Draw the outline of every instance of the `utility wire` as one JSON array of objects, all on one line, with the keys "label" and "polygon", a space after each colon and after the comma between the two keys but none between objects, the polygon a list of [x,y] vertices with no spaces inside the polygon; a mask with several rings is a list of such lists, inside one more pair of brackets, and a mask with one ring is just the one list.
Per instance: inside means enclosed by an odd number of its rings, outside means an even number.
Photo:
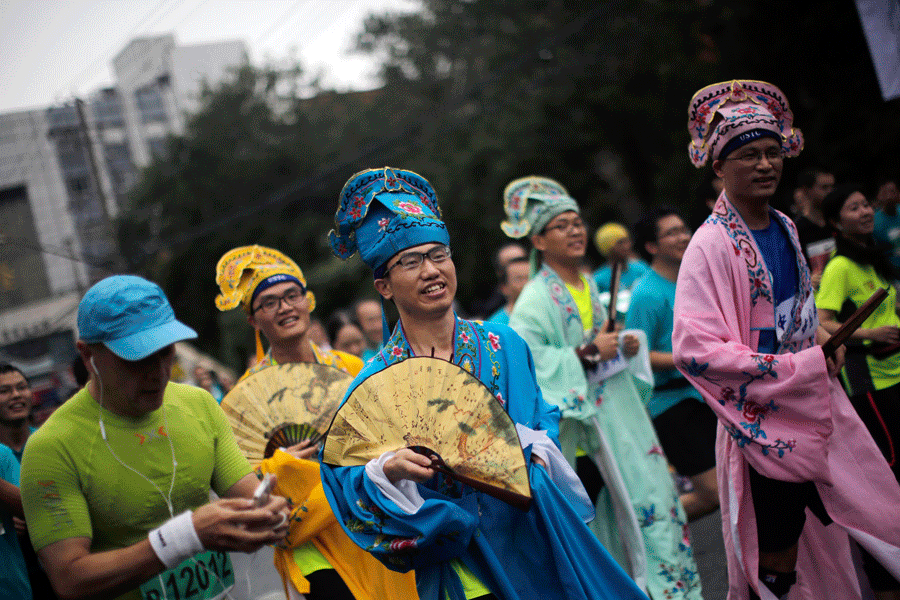
[{"label": "utility wire", "polygon": [[[375,153],[397,148],[407,141],[411,141],[429,124],[436,125],[465,104],[480,97],[479,91],[499,82],[509,74],[522,69],[526,64],[539,61],[541,52],[550,50],[584,29],[588,24],[602,16],[618,3],[612,2],[599,3],[594,9],[574,19],[534,47],[520,54],[496,71],[480,78],[455,97],[450,97],[434,110],[416,117],[404,128],[395,134],[373,143],[351,158],[329,168],[324,168],[301,182],[287,186],[275,192],[262,202],[246,206],[205,224],[169,236],[166,247],[171,248],[183,245],[210,234],[235,222],[282,205],[289,205],[301,200],[296,197],[299,192],[317,187],[330,180],[333,176],[346,173],[347,169]],[[161,248],[161,243],[149,244],[139,262],[143,262]]]},{"label": "utility wire", "polygon": [[277,16],[268,29],[254,40],[255,47],[262,47],[272,34],[281,29],[290,22],[295,12],[310,0],[296,0],[289,8]]},{"label": "utility wire", "polygon": [[[100,54],[71,80],[66,87],[67,93],[75,93],[74,89],[77,84],[81,83],[88,74],[96,75],[98,71],[98,67],[103,61],[107,61],[113,56],[113,52],[122,47],[122,45],[133,37],[137,31],[147,24],[150,17],[159,11],[166,4],[173,0],[161,0],[148,12],[118,41],[108,47],[106,51]],[[148,26],[154,25],[171,12],[171,9],[166,11],[161,12]],[[65,94],[57,92],[56,96],[59,97]],[[179,4],[184,0],[175,0]]]},{"label": "utility wire", "polygon": [[55,248],[51,246],[43,245],[35,241],[23,238],[13,238],[4,236],[0,236],[0,249],[5,245],[14,246],[66,259],[75,262],[81,263],[99,270],[112,274],[114,271],[108,267],[92,261],[98,260],[94,257],[85,258],[66,251],[60,248]]}]

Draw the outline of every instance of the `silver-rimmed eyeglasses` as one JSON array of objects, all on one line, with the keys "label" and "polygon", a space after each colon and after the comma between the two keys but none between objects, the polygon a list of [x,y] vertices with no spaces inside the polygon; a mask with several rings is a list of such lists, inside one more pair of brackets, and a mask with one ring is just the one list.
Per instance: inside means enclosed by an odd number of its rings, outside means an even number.
[{"label": "silver-rimmed eyeglasses", "polygon": [[739,152],[734,156],[728,156],[723,160],[735,160],[746,166],[754,166],[760,163],[764,157],[769,162],[778,162],[782,161],[784,157],[784,152],[780,149],[770,148],[761,153],[759,150],[749,150],[745,152]]}]

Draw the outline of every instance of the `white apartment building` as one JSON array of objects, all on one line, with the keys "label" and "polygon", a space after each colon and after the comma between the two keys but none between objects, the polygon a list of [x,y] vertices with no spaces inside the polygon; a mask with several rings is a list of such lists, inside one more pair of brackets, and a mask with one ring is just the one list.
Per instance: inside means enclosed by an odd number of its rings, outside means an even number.
[{"label": "white apartment building", "polygon": [[85,99],[43,109],[0,114],[0,361],[12,362],[31,377],[39,394],[72,385],[70,366],[75,354],[77,304],[84,291],[98,279],[123,269],[114,234],[114,222],[139,169],[149,164],[155,155],[163,155],[167,136],[184,132],[186,116],[197,111],[203,83],[215,87],[249,60],[242,40],[179,47],[172,35],[134,39],[113,60],[114,86],[97,90]]}]

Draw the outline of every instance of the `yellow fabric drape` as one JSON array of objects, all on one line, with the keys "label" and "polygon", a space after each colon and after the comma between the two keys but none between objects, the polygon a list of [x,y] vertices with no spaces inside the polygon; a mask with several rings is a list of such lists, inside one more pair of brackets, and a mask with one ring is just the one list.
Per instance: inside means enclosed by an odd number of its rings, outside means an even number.
[{"label": "yellow fabric drape", "polygon": [[357,546],[345,533],[328,504],[321,482],[319,463],[297,459],[283,451],[276,451],[272,457],[263,461],[260,466],[263,473],[275,473],[277,480],[273,492],[287,498],[292,508],[289,531],[284,548],[275,548],[275,567],[281,575],[287,592],[288,580],[292,583],[300,593],[308,593],[311,586],[292,559],[292,548],[311,541],[338,573],[357,600],[414,600],[418,599],[413,572],[399,573],[389,570],[370,554]]}]

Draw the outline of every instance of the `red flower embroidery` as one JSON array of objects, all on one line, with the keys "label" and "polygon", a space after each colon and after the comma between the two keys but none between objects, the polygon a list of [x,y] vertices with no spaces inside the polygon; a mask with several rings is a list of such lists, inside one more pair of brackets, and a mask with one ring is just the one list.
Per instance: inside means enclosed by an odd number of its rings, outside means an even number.
[{"label": "red flower embroidery", "polygon": [[469,344],[470,338],[467,333],[463,332],[460,333],[460,337],[461,341],[465,344]]},{"label": "red flower embroidery", "polygon": [[399,538],[391,541],[389,545],[391,551],[396,552],[413,549],[417,547],[417,538]]},{"label": "red flower embroidery", "polygon": [[501,348],[499,341],[499,336],[493,333],[488,333],[488,337],[492,350],[497,351]]},{"label": "red flower embroidery", "polygon": [[400,357],[402,354],[402,349],[398,346],[394,346],[391,350],[391,354],[395,357]]},{"label": "red flower embroidery", "polygon": [[750,401],[746,401],[742,413],[745,419],[749,422],[756,422],[758,419],[766,416],[770,410],[770,405],[765,405]]},{"label": "red flower embroidery", "polygon": [[411,214],[422,214],[422,209],[417,205],[412,203],[406,202],[398,202],[398,207]]},{"label": "red flower embroidery", "polygon": [[384,231],[387,227],[389,223],[389,218],[385,217],[378,220],[379,230],[380,231]]},{"label": "red flower embroidery", "polygon": [[503,398],[501,393],[497,393],[497,400],[500,402],[501,406],[505,406],[505,401]]},{"label": "red flower embroidery", "polygon": [[358,207],[353,207],[348,211],[348,215],[353,219],[357,219],[361,217],[361,211]]}]

